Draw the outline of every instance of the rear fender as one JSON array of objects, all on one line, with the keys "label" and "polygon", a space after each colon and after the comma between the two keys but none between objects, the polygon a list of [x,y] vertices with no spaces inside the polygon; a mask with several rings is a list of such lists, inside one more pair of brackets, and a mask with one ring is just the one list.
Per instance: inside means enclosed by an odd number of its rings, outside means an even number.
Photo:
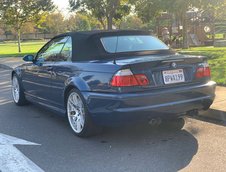
[{"label": "rear fender", "polygon": [[79,77],[74,77],[67,79],[67,81],[65,83],[65,89],[66,91],[68,87],[73,87],[77,89],[82,92],[83,91],[90,91],[90,88],[86,82]]},{"label": "rear fender", "polygon": [[74,88],[78,89],[80,92],[85,91],[90,91],[90,87],[87,85],[85,81],[78,77],[71,77],[73,78],[69,78],[65,83],[64,94],[64,103],[66,106],[66,101],[67,95],[70,90]]}]

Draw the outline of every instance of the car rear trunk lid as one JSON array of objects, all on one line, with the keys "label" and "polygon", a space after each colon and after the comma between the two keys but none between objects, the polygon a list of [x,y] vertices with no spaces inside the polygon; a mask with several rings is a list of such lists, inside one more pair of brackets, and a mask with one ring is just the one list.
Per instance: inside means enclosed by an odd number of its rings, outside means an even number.
[{"label": "car rear trunk lid", "polygon": [[[164,87],[175,87],[181,85],[189,84],[193,84],[199,82],[204,82],[205,78],[197,79],[195,76],[197,69],[199,65],[206,61],[206,57],[196,56],[192,56],[176,54],[174,55],[166,55],[156,56],[158,55],[143,56],[131,58],[122,58],[115,61],[117,65],[122,65],[122,68],[129,68],[133,74],[145,74],[149,80],[150,85],[142,87],[142,89],[146,89]],[[127,88],[128,90],[132,88]]]}]

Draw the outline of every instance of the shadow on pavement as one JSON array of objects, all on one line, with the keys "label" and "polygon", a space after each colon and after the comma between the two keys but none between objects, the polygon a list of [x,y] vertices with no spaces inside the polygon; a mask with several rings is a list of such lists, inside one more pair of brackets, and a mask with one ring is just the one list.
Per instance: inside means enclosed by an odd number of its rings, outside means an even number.
[{"label": "shadow on pavement", "polygon": [[197,152],[198,148],[198,143],[196,139],[192,134],[185,130],[174,131],[169,128],[152,127],[148,125],[141,125],[112,128],[108,128],[101,134],[90,138],[82,139],[75,136],[69,127],[66,120],[57,116],[53,113],[34,105],[30,105],[23,107],[15,107],[14,103],[10,102],[2,105],[0,109],[4,109],[4,114],[1,118],[0,131],[10,135],[19,137],[33,142],[41,144],[41,146],[32,147],[21,146],[17,146],[24,154],[46,171],[74,171],[72,167],[76,165],[77,171],[106,171],[110,172],[121,171],[167,171],[172,172],[180,170],[186,167],[191,161],[193,157]]}]

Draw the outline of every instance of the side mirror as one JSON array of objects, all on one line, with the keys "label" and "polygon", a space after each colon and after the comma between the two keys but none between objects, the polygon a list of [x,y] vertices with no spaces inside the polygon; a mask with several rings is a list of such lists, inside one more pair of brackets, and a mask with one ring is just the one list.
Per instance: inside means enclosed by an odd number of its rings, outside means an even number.
[{"label": "side mirror", "polygon": [[35,62],[36,65],[41,66],[42,66],[45,61],[45,59],[41,57],[42,58],[38,58]]},{"label": "side mirror", "polygon": [[33,62],[35,58],[34,57],[33,55],[27,55],[23,57],[23,60],[26,62]]}]

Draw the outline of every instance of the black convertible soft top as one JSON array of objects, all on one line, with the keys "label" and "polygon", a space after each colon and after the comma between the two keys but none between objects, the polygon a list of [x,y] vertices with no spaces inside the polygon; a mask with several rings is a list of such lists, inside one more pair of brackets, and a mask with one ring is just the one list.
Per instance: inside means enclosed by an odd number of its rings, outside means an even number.
[{"label": "black convertible soft top", "polygon": [[[156,53],[160,53],[159,51],[157,52],[140,52],[120,53],[110,53],[106,52],[101,42],[100,38],[105,37],[113,36],[132,35],[151,35],[151,33],[147,31],[133,30],[115,30],[109,31],[98,30],[94,31],[90,31],[74,32],[70,32],[59,35],[54,38],[65,36],[70,36],[72,39],[72,44],[73,46],[72,51],[73,61],[80,61],[101,60],[107,60],[116,58],[123,55],[123,56],[134,55],[144,55]],[[162,53],[168,53],[171,51],[169,50],[161,50]]]}]

